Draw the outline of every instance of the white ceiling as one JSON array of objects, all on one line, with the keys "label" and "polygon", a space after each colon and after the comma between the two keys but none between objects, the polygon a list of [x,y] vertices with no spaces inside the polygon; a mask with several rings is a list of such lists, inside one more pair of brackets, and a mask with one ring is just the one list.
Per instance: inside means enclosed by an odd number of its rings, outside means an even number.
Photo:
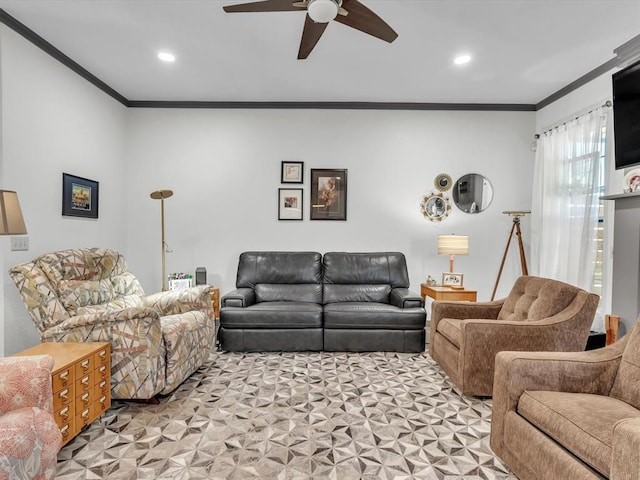
[{"label": "white ceiling", "polygon": [[[174,101],[381,102],[535,104],[614,57],[612,50],[640,33],[640,0],[361,0],[399,33],[398,39],[390,44],[333,21],[307,60],[296,60],[304,19],[303,12],[261,13],[224,13],[222,6],[243,2],[238,0],[0,0],[0,7],[129,100]],[[154,57],[159,49],[171,50],[177,57],[175,64],[163,64]],[[453,66],[452,58],[463,51],[473,55],[472,62],[462,67]]]}]

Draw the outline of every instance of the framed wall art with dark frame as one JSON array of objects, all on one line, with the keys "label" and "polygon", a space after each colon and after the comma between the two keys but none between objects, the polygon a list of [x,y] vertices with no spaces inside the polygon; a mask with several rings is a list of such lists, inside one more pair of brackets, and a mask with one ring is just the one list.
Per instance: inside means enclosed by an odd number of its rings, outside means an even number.
[{"label": "framed wall art with dark frame", "polygon": [[347,169],[311,169],[311,187],[310,220],[333,220],[346,221],[347,217]]},{"label": "framed wall art with dark frame", "polygon": [[300,221],[303,220],[303,189],[290,189],[280,188],[278,191],[278,220],[296,220]]},{"label": "framed wall art with dark frame", "polygon": [[98,218],[99,182],[65,173],[63,173],[62,198],[62,216],[69,216],[91,218]]},{"label": "framed wall art with dark frame", "polygon": [[302,184],[304,176],[304,162],[293,162],[281,161],[281,183]]}]

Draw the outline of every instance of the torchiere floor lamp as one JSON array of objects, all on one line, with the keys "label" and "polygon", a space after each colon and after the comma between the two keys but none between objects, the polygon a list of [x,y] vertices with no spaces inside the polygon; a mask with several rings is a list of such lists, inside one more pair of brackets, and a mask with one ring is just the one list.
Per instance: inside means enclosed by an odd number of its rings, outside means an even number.
[{"label": "torchiere floor lamp", "polygon": [[507,242],[500,266],[498,274],[490,301],[494,300],[498,285],[503,269],[505,263],[511,240],[515,231],[518,238],[519,250],[522,272],[523,275],[528,275],[528,271],[522,238],[522,234],[520,226],[520,218],[526,214],[530,213],[530,211],[504,211],[503,214],[506,214],[512,217],[513,223]]},{"label": "torchiere floor lamp", "polygon": [[167,281],[165,263],[165,251],[166,247],[165,236],[164,208],[164,199],[171,197],[173,194],[173,190],[163,189],[161,190],[157,190],[151,193],[150,196],[153,199],[157,199],[161,200],[161,241],[162,263],[162,290],[165,291],[167,290]]}]

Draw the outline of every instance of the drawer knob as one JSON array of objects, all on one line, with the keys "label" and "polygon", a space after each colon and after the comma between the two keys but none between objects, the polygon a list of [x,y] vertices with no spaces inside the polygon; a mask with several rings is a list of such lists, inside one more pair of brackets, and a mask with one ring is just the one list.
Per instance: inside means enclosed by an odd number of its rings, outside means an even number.
[{"label": "drawer knob", "polygon": [[88,402],[90,395],[88,391],[81,396],[81,401],[84,403],[88,403]]},{"label": "drawer knob", "polygon": [[69,426],[70,425],[66,424],[60,430],[63,437],[64,438],[66,438],[68,436],[69,432]]},{"label": "drawer knob", "polygon": [[68,398],[69,390],[67,389],[63,389],[65,390],[60,391],[59,396],[61,398],[64,400],[66,400]]},{"label": "drawer knob", "polygon": [[89,359],[87,359],[81,362],[81,367],[84,369],[82,370],[87,370],[89,366],[90,362]]},{"label": "drawer knob", "polygon": [[59,415],[62,417],[67,418],[68,416],[69,410],[69,406],[65,407],[61,410],[60,409]]}]

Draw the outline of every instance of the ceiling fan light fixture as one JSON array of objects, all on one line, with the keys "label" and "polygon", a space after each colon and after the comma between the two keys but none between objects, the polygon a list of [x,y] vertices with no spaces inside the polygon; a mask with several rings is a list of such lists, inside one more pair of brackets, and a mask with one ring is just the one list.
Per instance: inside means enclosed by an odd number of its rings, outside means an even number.
[{"label": "ceiling fan light fixture", "polygon": [[307,13],[312,20],[317,23],[328,23],[336,17],[338,13],[341,1],[337,0],[308,0],[307,5]]}]

